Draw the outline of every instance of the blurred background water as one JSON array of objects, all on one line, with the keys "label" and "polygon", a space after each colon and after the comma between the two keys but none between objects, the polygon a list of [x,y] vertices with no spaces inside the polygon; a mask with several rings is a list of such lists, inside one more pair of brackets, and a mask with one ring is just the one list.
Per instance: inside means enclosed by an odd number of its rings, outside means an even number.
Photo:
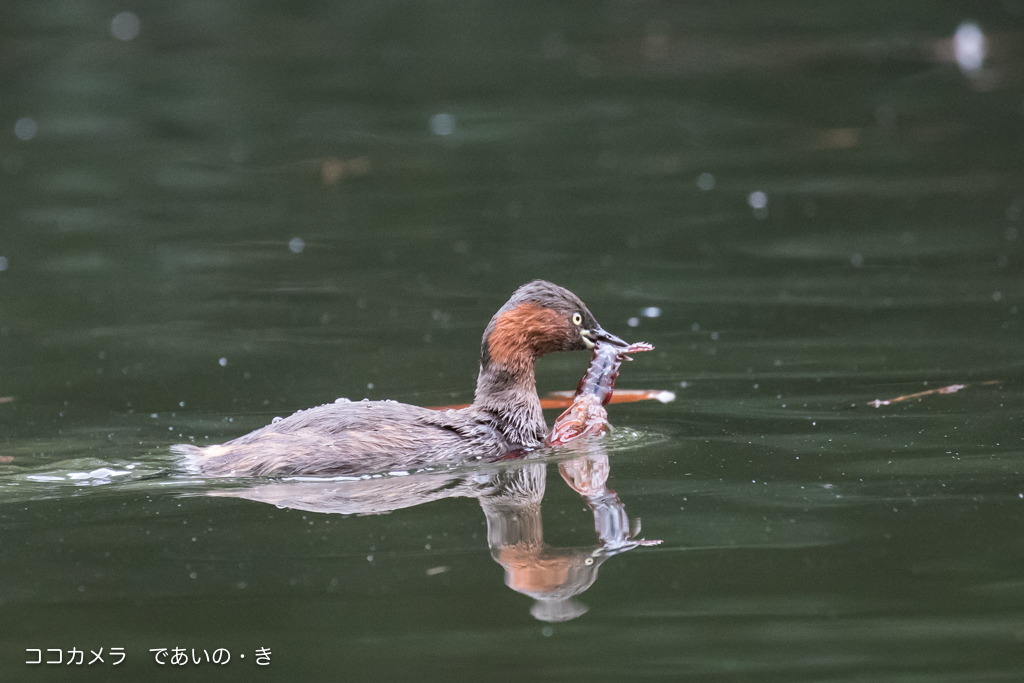
[{"label": "blurred background water", "polygon": [[[0,7],[0,601],[0,677],[4,680],[382,680],[1007,681],[1024,676],[1024,482],[1021,240],[1024,206],[1024,2],[575,2],[475,3],[13,0]],[[587,566],[570,620],[553,622],[519,584],[505,586],[501,554],[489,548],[487,496],[507,477],[528,477],[531,506],[543,498],[544,540],[563,561],[597,545],[594,515],[558,475],[555,455],[520,469],[423,473],[418,494],[369,493],[409,504],[389,514],[350,515],[244,482],[206,482],[179,471],[166,446],[184,439],[219,443],[290,412],[345,396],[435,405],[471,401],[483,326],[516,286],[539,276],[576,291],[608,330],[658,347],[624,368],[619,387],[676,390],[677,401],[611,406],[610,485],[646,537],[665,541]],[[587,363],[586,354],[561,354],[539,363],[540,390],[572,389]],[[156,665],[150,648],[231,650],[230,665]],[[67,665],[70,649],[125,648],[124,664]],[[27,648],[61,649],[64,664],[29,666]],[[966,388],[875,407],[871,402],[957,384]],[[269,669],[254,662],[259,647],[273,651]],[[366,482],[335,482],[346,497]]]}]

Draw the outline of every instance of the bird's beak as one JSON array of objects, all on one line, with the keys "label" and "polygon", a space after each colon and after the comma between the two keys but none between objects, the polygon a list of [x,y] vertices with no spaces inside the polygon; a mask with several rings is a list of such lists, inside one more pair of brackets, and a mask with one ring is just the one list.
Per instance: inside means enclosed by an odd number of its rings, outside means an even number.
[{"label": "bird's beak", "polygon": [[581,335],[587,348],[591,349],[595,347],[597,343],[604,343],[624,349],[629,347],[628,343],[616,336],[606,331],[598,325],[595,328],[581,331]]}]

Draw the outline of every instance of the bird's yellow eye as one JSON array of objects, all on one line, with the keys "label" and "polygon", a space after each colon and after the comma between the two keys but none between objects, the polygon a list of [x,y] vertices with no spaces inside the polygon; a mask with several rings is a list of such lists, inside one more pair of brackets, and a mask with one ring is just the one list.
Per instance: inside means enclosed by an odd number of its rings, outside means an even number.
[{"label": "bird's yellow eye", "polygon": [[581,325],[582,321],[582,317],[580,313],[579,314],[578,312],[573,314],[572,319],[573,324],[577,325],[577,326]]}]

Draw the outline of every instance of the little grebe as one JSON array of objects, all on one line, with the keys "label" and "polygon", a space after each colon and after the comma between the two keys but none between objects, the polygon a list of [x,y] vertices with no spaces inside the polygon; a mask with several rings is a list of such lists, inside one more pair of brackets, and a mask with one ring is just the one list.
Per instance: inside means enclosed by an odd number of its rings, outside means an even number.
[{"label": "little grebe", "polygon": [[350,402],[346,399],[302,411],[223,444],[203,447],[180,443],[171,450],[185,456],[188,465],[202,473],[221,476],[366,473],[499,456],[519,449],[541,447],[548,432],[535,384],[534,361],[549,352],[592,349],[600,342],[626,350],[627,343],[603,330],[580,299],[566,289],[538,279],[519,288],[489,322],[482,339],[480,370],[473,404],[466,408],[441,411],[389,401]]}]

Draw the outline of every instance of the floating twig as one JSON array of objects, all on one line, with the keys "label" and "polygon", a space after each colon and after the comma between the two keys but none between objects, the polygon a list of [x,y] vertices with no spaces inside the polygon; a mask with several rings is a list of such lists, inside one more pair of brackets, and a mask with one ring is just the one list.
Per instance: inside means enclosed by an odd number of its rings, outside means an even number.
[{"label": "floating twig", "polygon": [[[676,398],[675,392],[668,390],[642,390],[616,389],[612,395],[609,403],[627,403],[648,400],[655,400],[665,403],[673,402]],[[550,392],[540,399],[541,407],[545,409],[563,409],[572,405],[575,391],[556,391]],[[456,404],[444,406],[431,406],[430,409],[435,410],[462,409],[472,404]]]},{"label": "floating twig", "polygon": [[[868,403],[876,408],[887,405],[915,398],[919,399],[927,395],[940,394],[953,394],[972,385],[969,384],[954,384],[901,396],[885,400],[877,399]],[[983,386],[997,384],[1001,382],[1000,380],[993,380],[977,383]]]}]

